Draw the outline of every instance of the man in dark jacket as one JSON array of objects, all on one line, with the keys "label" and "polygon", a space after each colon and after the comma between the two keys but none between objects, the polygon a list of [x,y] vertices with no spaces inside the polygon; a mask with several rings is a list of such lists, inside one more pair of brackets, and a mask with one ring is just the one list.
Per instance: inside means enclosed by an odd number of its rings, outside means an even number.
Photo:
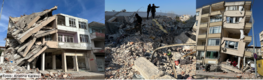
[{"label": "man in dark jacket", "polygon": [[153,19],[155,16],[156,8],[160,8],[158,7],[153,4],[152,5],[151,10]]},{"label": "man in dark jacket", "polygon": [[142,34],[141,28],[142,20],[142,19],[136,12],[135,17],[137,18],[137,22],[135,27],[137,32],[140,31],[140,34]]},{"label": "man in dark jacket", "polygon": [[147,8],[147,18],[148,20],[149,13],[151,10],[151,4],[149,4]]}]

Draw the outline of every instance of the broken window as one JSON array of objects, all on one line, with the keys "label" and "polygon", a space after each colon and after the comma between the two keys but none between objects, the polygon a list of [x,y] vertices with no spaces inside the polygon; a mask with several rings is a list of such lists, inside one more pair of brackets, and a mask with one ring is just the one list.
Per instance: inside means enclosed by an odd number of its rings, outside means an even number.
[{"label": "broken window", "polygon": [[46,37],[45,35],[45,41],[52,41],[52,36],[51,35],[47,35]]},{"label": "broken window", "polygon": [[204,51],[198,51],[197,55],[196,56],[197,59],[203,59],[204,57]]},{"label": "broken window", "polygon": [[80,42],[89,42],[89,36],[87,35],[80,34]]},{"label": "broken window", "polygon": [[70,27],[76,27],[75,23],[75,19],[71,18],[69,18],[69,21]]},{"label": "broken window", "polygon": [[216,16],[211,16],[210,18],[210,22],[217,22],[222,21],[222,15],[218,15]]},{"label": "broken window", "polygon": [[215,27],[210,27],[209,34],[210,32],[210,34],[221,33],[221,26],[217,26]]},{"label": "broken window", "polygon": [[227,17],[227,23],[237,23],[241,22],[242,18],[243,17]]},{"label": "broken window", "polygon": [[79,22],[79,28],[86,29],[86,23],[84,22]]},{"label": "broken window", "polygon": [[207,58],[217,59],[219,54],[219,52],[217,51],[207,51],[206,55],[206,59]]},{"label": "broken window", "polygon": [[225,46],[226,48],[230,48],[237,49],[238,47],[238,42],[230,41],[225,41]]},{"label": "broken window", "polygon": [[208,46],[216,46],[220,44],[220,39],[209,39],[208,42]]}]

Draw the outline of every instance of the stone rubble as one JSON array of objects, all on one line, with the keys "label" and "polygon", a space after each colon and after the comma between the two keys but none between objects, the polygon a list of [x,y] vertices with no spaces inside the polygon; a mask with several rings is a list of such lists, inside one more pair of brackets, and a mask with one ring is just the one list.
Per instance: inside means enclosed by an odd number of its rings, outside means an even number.
[{"label": "stone rubble", "polygon": [[[191,31],[195,21],[195,17],[190,18],[187,22],[186,20],[184,25],[180,20],[179,22],[173,19],[163,16],[165,17],[160,17],[156,19],[159,24],[163,27],[163,29],[167,31],[167,35],[164,31],[160,30],[159,26],[152,20],[143,20],[142,25],[142,35],[135,35],[136,31],[132,30],[134,25],[135,24],[127,22],[130,20],[120,22],[120,26],[116,34],[106,34],[105,49],[106,54],[105,59],[105,79],[148,79],[141,75],[146,73],[141,73],[134,68],[136,60],[140,58],[144,58],[148,60],[143,62],[147,63],[149,62],[155,65],[159,70],[165,73],[154,79],[163,79],[168,78],[170,79],[175,78],[173,71],[174,60],[179,58],[183,56],[182,54],[188,53],[183,51],[182,50],[184,46],[178,47],[172,47],[161,49],[155,52],[159,54],[153,55],[154,48],[155,49],[162,46],[174,44],[189,43],[195,43],[195,35],[193,31]],[[196,64],[195,58],[191,60],[191,64],[185,64],[180,66],[181,70],[176,68],[176,72],[185,71],[187,75],[193,76],[195,72],[195,62]],[[171,57],[172,59],[168,58],[168,54],[169,50],[173,56]],[[180,47],[181,52],[178,51]],[[191,56],[186,56],[193,58],[191,54]],[[189,47],[193,49],[195,47]],[[176,55],[180,54],[179,56]]]}]

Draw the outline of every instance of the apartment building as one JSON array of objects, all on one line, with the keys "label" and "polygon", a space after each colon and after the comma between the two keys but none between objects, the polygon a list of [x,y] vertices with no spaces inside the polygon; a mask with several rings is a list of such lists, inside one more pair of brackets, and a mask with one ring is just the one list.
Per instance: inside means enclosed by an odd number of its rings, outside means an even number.
[{"label": "apartment building", "polygon": [[[24,15],[20,17],[10,17],[9,21],[7,38],[6,39],[6,46],[9,48],[15,47],[15,50],[22,56],[16,56],[14,60],[18,65],[23,64],[27,66],[27,69],[34,68],[38,68],[42,70],[61,70],[61,68],[64,72],[71,71],[99,71],[97,64],[96,54],[103,49],[104,43],[100,42],[93,41],[97,39],[99,40],[104,38],[103,34],[97,35],[90,34],[88,24],[88,20],[86,19],[76,17],[69,15],[64,14],[60,14],[52,15],[53,10],[57,9],[56,5],[55,7],[48,10],[44,10],[43,12],[34,13],[29,15]],[[19,43],[14,43],[11,41],[16,41]],[[13,33],[12,31],[16,31],[18,33]]]},{"label": "apartment building", "polygon": [[89,30],[91,36],[91,40],[93,44],[93,53],[94,53],[96,57],[96,61],[98,66],[98,71],[103,71],[104,73],[105,67],[105,53],[104,49],[105,33],[105,24],[96,22],[92,22],[88,24]]},{"label": "apartment building", "polygon": [[238,62],[238,68],[240,68],[244,59],[243,58],[253,57],[252,56],[252,52],[248,51],[245,50],[245,48],[251,41],[251,36],[247,36],[249,32],[252,27],[252,23],[253,19],[252,18],[251,1],[226,2],[222,1],[223,2],[219,2],[208,5],[206,5],[196,9],[196,22],[192,29],[196,31],[197,35],[196,39],[197,43],[196,42],[197,58],[201,63],[206,64],[216,65],[226,61],[227,59],[232,60],[234,60]]}]

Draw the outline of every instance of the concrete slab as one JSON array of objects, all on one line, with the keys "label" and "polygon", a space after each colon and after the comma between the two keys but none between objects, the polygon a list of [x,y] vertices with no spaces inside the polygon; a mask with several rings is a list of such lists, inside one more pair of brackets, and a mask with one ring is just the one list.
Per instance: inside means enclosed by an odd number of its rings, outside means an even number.
[{"label": "concrete slab", "polygon": [[143,57],[139,57],[138,59],[134,61],[134,65],[133,68],[138,71],[139,71],[142,76],[146,79],[154,79],[160,77],[163,73],[164,72],[160,70],[153,64],[145,58]]}]

